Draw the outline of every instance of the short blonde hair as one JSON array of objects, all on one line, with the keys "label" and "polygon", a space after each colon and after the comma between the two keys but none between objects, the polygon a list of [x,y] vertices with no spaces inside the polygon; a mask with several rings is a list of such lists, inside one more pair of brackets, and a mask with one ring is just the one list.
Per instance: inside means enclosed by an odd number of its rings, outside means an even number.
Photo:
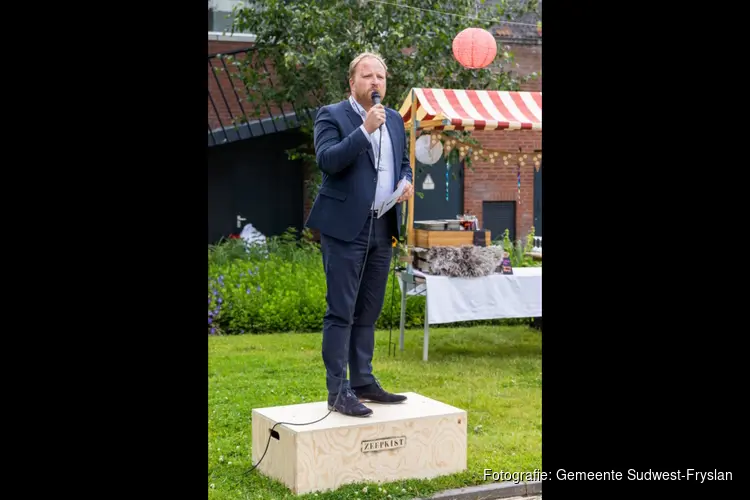
[{"label": "short blonde hair", "polygon": [[387,73],[387,67],[382,57],[376,53],[368,52],[364,52],[355,57],[351,62],[349,66],[349,79],[353,78],[357,66],[363,59],[368,58],[374,58],[378,60],[383,66]]}]

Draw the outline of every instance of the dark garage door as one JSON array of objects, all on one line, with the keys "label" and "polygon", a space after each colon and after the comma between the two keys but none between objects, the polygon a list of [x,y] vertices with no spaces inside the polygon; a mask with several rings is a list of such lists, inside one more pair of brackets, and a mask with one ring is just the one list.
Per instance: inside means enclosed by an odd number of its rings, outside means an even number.
[{"label": "dark garage door", "polygon": [[484,201],[482,214],[484,229],[491,230],[491,237],[493,241],[501,239],[506,229],[508,230],[511,241],[514,241],[516,236],[515,215],[515,202],[511,201]]}]

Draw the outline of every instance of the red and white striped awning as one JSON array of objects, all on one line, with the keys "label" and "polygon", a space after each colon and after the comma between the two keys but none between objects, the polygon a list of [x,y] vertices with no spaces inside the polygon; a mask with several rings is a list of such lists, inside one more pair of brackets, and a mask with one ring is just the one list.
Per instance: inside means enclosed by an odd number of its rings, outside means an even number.
[{"label": "red and white striped awning", "polygon": [[411,127],[413,118],[412,107],[416,102],[416,129],[456,130],[542,130],[542,92],[467,90],[413,88],[400,109],[400,113],[406,126]]}]

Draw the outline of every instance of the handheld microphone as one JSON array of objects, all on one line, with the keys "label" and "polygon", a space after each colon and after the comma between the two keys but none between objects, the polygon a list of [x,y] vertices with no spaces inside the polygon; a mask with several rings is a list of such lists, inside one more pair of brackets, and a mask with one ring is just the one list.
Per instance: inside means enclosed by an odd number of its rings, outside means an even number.
[{"label": "handheld microphone", "polygon": [[[371,95],[371,100],[372,98],[373,105],[377,105],[381,103],[381,97],[378,91],[374,90]],[[383,125],[384,124],[382,124],[378,127],[382,135]]]}]

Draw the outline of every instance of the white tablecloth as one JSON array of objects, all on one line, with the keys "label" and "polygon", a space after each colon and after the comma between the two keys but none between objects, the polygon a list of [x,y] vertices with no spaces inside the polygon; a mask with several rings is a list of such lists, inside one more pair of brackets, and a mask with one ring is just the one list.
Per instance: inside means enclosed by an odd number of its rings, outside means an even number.
[{"label": "white tablecloth", "polygon": [[427,275],[415,270],[414,275],[425,277],[427,292],[427,323],[436,324],[486,319],[542,317],[542,267],[513,268],[514,275],[495,274],[483,277],[469,278],[461,278]]}]

